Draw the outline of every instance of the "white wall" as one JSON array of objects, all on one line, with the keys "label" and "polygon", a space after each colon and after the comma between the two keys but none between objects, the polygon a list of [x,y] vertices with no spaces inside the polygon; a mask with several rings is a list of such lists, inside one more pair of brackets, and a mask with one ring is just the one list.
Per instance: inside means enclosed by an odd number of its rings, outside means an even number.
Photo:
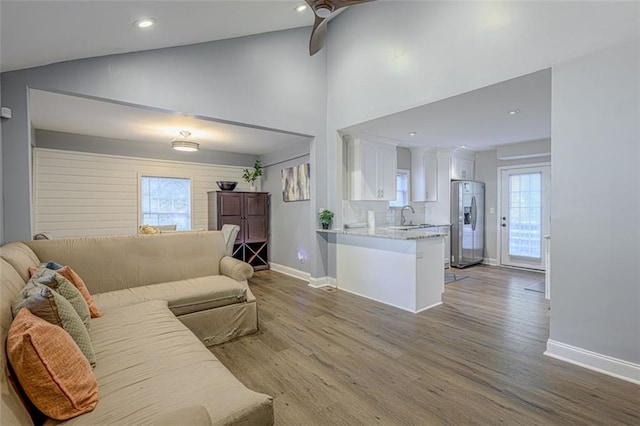
[{"label": "white wall", "polygon": [[[551,163],[551,158],[547,156],[543,157],[514,160],[499,160],[497,157],[497,150],[481,151],[476,155],[475,166],[475,180],[480,181],[485,183],[485,254],[486,262],[494,265],[499,264],[498,215],[499,211],[498,200],[498,195],[500,183],[498,176],[498,167],[517,166],[538,163]],[[527,148],[528,143],[522,143],[518,148],[518,152],[530,152]],[[491,208],[495,210],[491,214]]]},{"label": "white wall", "polygon": [[636,364],[636,380],[640,381],[640,253],[640,127],[640,45],[637,41],[569,61],[553,68],[552,89],[552,152],[553,164],[551,204],[552,265],[551,286],[552,305],[549,339],[582,349],[620,359]]},{"label": "white wall", "polygon": [[46,232],[55,237],[64,237],[135,234],[139,225],[139,175],[178,177],[189,177],[192,183],[192,229],[207,229],[208,216],[207,201],[207,192],[217,190],[216,180],[238,181],[237,191],[248,190],[248,184],[241,180],[242,167],[225,166],[139,158],[36,148],[34,154],[34,233]]},{"label": "white wall", "polygon": [[547,68],[553,64],[610,46],[638,36],[639,3],[633,2],[377,2],[348,9],[331,22],[328,34],[328,119],[330,127],[338,129],[442,99]]},{"label": "white wall", "polygon": [[[284,202],[282,196],[282,184],[281,169],[290,167],[310,162],[309,154],[270,165],[264,169],[262,184],[262,190],[271,193],[270,201],[270,242],[269,247],[270,255],[270,261],[284,266],[308,273],[310,272],[309,264],[310,260],[310,240],[311,234],[307,231],[310,225],[309,220],[311,215],[310,208],[310,201]],[[298,253],[303,257],[302,262],[298,257]]]}]

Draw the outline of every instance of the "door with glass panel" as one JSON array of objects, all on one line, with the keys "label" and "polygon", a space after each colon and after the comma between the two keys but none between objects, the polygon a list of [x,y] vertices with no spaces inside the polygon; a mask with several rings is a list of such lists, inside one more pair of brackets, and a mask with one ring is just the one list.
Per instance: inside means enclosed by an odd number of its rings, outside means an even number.
[{"label": "door with glass panel", "polygon": [[538,166],[501,170],[501,200],[500,221],[501,243],[501,265],[534,269],[539,270],[545,270],[545,247],[547,240],[543,237],[549,234],[550,218],[549,204],[550,196],[550,166]]}]

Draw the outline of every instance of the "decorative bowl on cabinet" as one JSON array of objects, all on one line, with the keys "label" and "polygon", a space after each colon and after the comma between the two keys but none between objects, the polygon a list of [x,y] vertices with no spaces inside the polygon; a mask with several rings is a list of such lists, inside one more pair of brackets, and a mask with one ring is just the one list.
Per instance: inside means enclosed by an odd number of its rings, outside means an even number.
[{"label": "decorative bowl on cabinet", "polygon": [[236,188],[237,182],[233,181],[218,181],[216,182],[221,191],[232,191]]}]

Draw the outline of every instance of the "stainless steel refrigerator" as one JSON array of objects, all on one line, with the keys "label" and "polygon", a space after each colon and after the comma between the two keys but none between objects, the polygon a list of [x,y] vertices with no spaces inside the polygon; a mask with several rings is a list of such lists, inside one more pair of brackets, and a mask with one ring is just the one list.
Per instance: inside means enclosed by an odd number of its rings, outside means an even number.
[{"label": "stainless steel refrigerator", "polygon": [[461,268],[482,262],[484,258],[484,229],[485,214],[484,210],[485,184],[481,182],[462,180],[451,180],[451,252],[450,256],[451,266]]}]

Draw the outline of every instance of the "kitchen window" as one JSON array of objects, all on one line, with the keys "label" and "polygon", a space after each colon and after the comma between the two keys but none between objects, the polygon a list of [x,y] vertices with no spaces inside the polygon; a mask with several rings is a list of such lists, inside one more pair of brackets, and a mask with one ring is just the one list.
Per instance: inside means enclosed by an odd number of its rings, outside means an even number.
[{"label": "kitchen window", "polygon": [[185,178],[145,176],[141,176],[141,224],[154,226],[163,225],[176,225],[176,230],[190,230],[192,221],[191,213],[191,178]]},{"label": "kitchen window", "polygon": [[409,197],[410,191],[409,186],[410,178],[409,174],[409,170],[402,170],[398,169],[396,176],[396,200],[388,202],[390,207],[402,207],[409,204]]}]

